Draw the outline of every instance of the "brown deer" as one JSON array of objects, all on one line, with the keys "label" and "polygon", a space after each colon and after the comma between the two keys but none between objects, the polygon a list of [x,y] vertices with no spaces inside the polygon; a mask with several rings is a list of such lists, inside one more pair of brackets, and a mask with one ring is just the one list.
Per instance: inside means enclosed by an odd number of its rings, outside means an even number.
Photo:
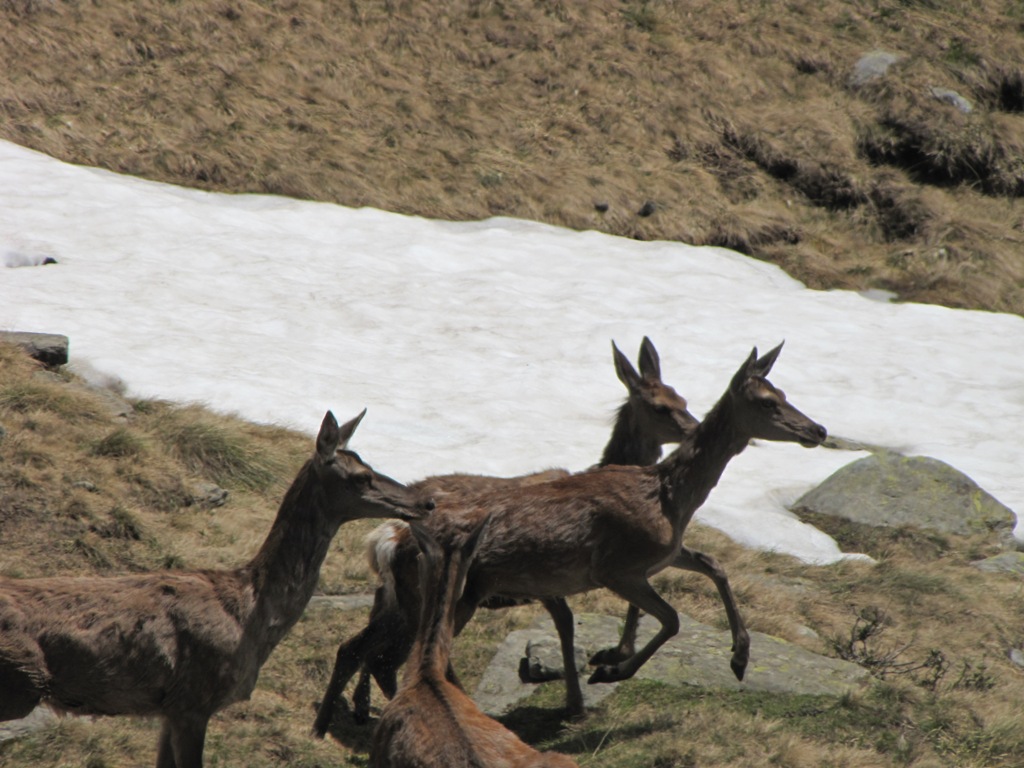
[{"label": "brown deer", "polygon": [[[483,516],[493,512],[491,526],[479,550],[457,613],[457,634],[479,606],[493,600],[539,599],[551,614],[562,644],[569,715],[582,714],[582,695],[573,659],[573,620],[564,597],[604,586],[660,621],[661,629],[643,648],[622,659],[602,659],[588,682],[608,682],[629,678],[666,640],[678,632],[678,614],[651,587],[647,578],[671,565],[705,573],[719,584],[733,630],[733,670],[741,678],[749,657],[749,638],[740,621],[725,576],[710,559],[682,547],[681,540],[687,524],[719,480],[730,459],[742,452],[752,438],[797,442],[809,448],[823,443],[826,430],[797,410],[766,378],[781,350],[781,345],[760,358],[754,349],[691,439],[654,467],[611,466],[537,485],[446,499],[428,525],[439,541],[463,532]],[[410,537],[397,529],[381,551],[382,568],[398,583],[408,582]]]},{"label": "brown deer", "polygon": [[[417,550],[413,546],[409,551],[410,560],[407,568],[378,567],[379,562],[387,564],[392,528],[384,526],[372,535],[368,552],[370,568],[382,576],[384,583],[378,588],[368,624],[360,633],[340,645],[330,680],[318,709],[313,729],[314,736],[323,737],[333,717],[334,706],[351,677],[362,664],[363,670],[353,696],[353,717],[357,723],[365,723],[369,716],[371,674],[388,698],[394,695],[397,685],[397,670],[408,656],[419,611],[418,572],[413,563]],[[639,354],[639,374],[616,344],[612,344],[614,365],[618,378],[627,387],[628,397],[617,413],[610,439],[597,466],[614,464],[651,465],[660,458],[662,444],[688,441],[699,423],[687,410],[686,400],[662,380],[659,354],[649,338],[644,337]],[[569,475],[566,470],[549,470],[515,479],[457,474],[429,477],[411,486],[434,495],[439,502],[450,495],[454,498],[501,487],[513,488],[536,484]],[[460,506],[442,503],[442,508],[457,514]],[[496,600],[488,607],[504,607],[508,602]],[[395,584],[393,574],[398,574],[401,584]]]},{"label": "brown deer", "polygon": [[401,687],[383,711],[373,737],[370,753],[370,768],[578,768],[578,764],[564,754],[539,752],[523,742],[513,733],[481,711],[468,695],[447,679],[454,630],[455,608],[475,553],[489,522],[486,516],[467,537],[448,539],[443,549],[424,527],[413,521],[409,526],[421,552],[418,559],[419,584],[423,595],[419,624]]},{"label": "brown deer", "polygon": [[[520,490],[517,495],[495,493],[465,502],[477,511],[460,516],[462,524],[489,512],[493,519],[469,577],[457,614],[456,632],[469,620],[478,605],[493,596],[540,599],[547,605],[554,599],[604,586],[659,620],[661,628],[645,646],[622,660],[597,665],[589,683],[618,681],[631,677],[663,643],[678,632],[678,614],[649,584],[648,577],[671,565],[712,574],[696,554],[682,547],[681,538],[691,518],[717,484],[729,461],[743,450],[751,439],[797,442],[809,448],[822,444],[827,431],[788,403],[784,394],[766,379],[781,350],[781,344],[759,359],[755,349],[733,377],[724,395],[702,421],[692,439],[653,468],[611,467]],[[561,613],[552,612],[564,646],[571,645],[573,626],[568,606],[562,601]],[[740,677],[748,662],[749,640],[733,650],[732,667]],[[439,539],[451,534],[451,514],[442,514],[432,530]],[[567,683],[570,711],[576,703],[567,663]]]},{"label": "brown deer", "polygon": [[21,718],[41,702],[64,714],[161,716],[163,723],[158,745],[157,768],[200,768],[208,720],[214,713],[251,695],[263,662],[300,617],[315,588],[331,540],[343,521],[370,516],[415,520],[433,508],[433,501],[372,469],[345,447],[366,411],[340,427],[328,411],[316,439],[316,450],[288,488],[265,543],[250,562],[235,570],[171,571],[112,577],[0,579],[0,721]]}]

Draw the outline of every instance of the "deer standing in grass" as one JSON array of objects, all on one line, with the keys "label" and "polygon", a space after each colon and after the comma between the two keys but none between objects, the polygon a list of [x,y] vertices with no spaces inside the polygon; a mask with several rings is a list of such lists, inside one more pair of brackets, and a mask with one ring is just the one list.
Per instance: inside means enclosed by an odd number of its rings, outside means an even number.
[{"label": "deer standing in grass", "polygon": [[[356,722],[366,722],[369,716],[371,674],[388,698],[396,694],[398,669],[408,656],[419,611],[418,572],[413,561],[418,551],[413,546],[408,553],[410,560],[406,568],[378,567],[378,562],[388,562],[390,543],[397,529],[385,526],[371,535],[368,555],[371,569],[384,576],[384,582],[377,592],[367,627],[339,647],[331,679],[318,709],[313,734],[323,738],[332,719],[335,704],[348,681],[362,664],[363,670],[353,696],[353,715]],[[688,411],[686,401],[671,387],[662,381],[659,355],[650,339],[645,337],[639,350],[639,374],[613,342],[613,361],[618,378],[627,387],[628,397],[617,413],[611,437],[597,466],[616,464],[649,465],[660,459],[662,444],[687,442],[699,423]],[[447,504],[441,500],[501,488],[515,488],[569,476],[565,470],[550,470],[513,479],[459,474],[430,477],[410,486],[434,495],[443,508],[458,514],[459,504]],[[489,607],[505,607],[509,602],[494,600]]]},{"label": "deer standing in grass", "polygon": [[[715,580],[727,609],[733,636],[732,669],[741,679],[748,663],[749,640],[723,572],[712,559],[683,547],[681,538],[691,518],[717,484],[729,461],[745,449],[751,439],[796,442],[808,448],[822,444],[827,431],[788,403],[784,394],[766,379],[781,350],[781,345],[760,358],[754,350],[732,378],[725,392],[689,440],[660,463],[650,467],[609,466],[538,485],[446,499],[427,525],[440,542],[459,535],[488,513],[493,515],[489,530],[481,544],[457,613],[456,634],[469,621],[478,606],[493,600],[539,599],[551,614],[560,637],[566,678],[566,705],[570,716],[583,713],[582,693],[573,659],[573,619],[565,597],[603,586],[657,619],[662,627],[644,647],[621,658],[601,658],[588,682],[610,682],[629,678],[679,629],[677,612],[650,585],[647,578],[670,566],[700,572]],[[393,527],[394,533],[381,557],[381,570],[391,573],[384,578],[407,584],[411,552],[416,550],[407,533]]]},{"label": "deer standing in grass", "polygon": [[455,608],[475,553],[490,520],[486,517],[467,537],[448,539],[443,549],[420,524],[414,522],[409,525],[420,550],[418,561],[419,583],[423,596],[419,624],[401,688],[384,709],[374,734],[370,754],[370,768],[578,768],[577,763],[563,754],[539,752],[523,742],[513,733],[481,711],[468,695],[447,679],[451,646],[453,641]]},{"label": "deer standing in grass", "polygon": [[41,702],[64,714],[157,716],[163,719],[157,755],[157,768],[200,768],[209,718],[229,704],[250,698],[265,659],[300,617],[315,588],[331,540],[343,521],[368,517],[418,518],[433,508],[433,501],[372,469],[345,447],[366,411],[340,427],[328,411],[316,439],[316,451],[288,488],[266,541],[251,562],[235,570],[170,571],[114,577],[0,579],[0,721],[21,718]]}]

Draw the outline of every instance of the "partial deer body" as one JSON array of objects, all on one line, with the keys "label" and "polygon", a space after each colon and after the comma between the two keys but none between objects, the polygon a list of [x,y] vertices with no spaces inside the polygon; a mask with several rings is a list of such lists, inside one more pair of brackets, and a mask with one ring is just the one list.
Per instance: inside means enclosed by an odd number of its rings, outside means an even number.
[{"label": "partial deer body", "polygon": [[496,721],[486,716],[460,688],[447,679],[454,628],[454,613],[470,564],[489,519],[485,518],[466,536],[449,539],[444,550],[419,523],[412,523],[412,532],[420,548],[418,581],[424,596],[418,629],[401,688],[384,709],[374,735],[370,755],[371,768],[558,768],[579,767],[573,760],[562,754],[538,752]]},{"label": "partial deer body", "polygon": [[[322,738],[333,717],[334,705],[352,675],[361,665],[365,666],[353,696],[355,721],[365,722],[370,712],[370,673],[389,699],[397,689],[397,671],[409,654],[420,598],[415,560],[418,551],[405,526],[382,526],[368,538],[369,567],[384,581],[375,596],[369,623],[362,631],[339,647],[331,678],[318,710],[312,733]],[[639,352],[639,373],[613,343],[613,360],[617,375],[628,391],[628,397],[617,413],[611,436],[598,466],[617,464],[653,465],[660,457],[662,444],[688,442],[697,426],[697,420],[688,412],[686,402],[674,389],[662,381],[659,355],[652,342],[645,336]],[[491,478],[475,475],[445,475],[425,479],[411,486],[432,494],[438,503],[438,514],[449,514],[457,519],[462,512],[462,499],[503,490],[513,493],[518,489],[569,476],[565,470],[551,470],[517,478]],[[498,598],[487,607],[501,607],[509,603]],[[561,614],[560,605],[545,606]],[[477,517],[462,522],[470,527]]]},{"label": "partial deer body", "polygon": [[162,716],[157,768],[196,768],[201,765],[207,723],[214,713],[232,703],[250,698],[260,669],[275,646],[299,619],[313,592],[332,537],[344,521],[364,517],[396,517],[412,521],[434,506],[419,493],[376,472],[346,447],[363,414],[340,427],[329,411],[318,434],[315,455],[305,464],[286,493],[268,536],[253,560],[236,570],[171,571],[115,577],[0,579],[0,721],[24,717],[40,702],[62,712],[79,714]]}]

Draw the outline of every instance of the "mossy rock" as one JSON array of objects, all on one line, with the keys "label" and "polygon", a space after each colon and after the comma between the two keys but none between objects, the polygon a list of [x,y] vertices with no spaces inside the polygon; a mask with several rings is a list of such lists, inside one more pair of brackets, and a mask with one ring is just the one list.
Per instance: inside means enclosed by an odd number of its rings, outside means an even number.
[{"label": "mossy rock", "polygon": [[791,509],[798,514],[806,512],[835,516],[863,524],[877,526],[905,526],[960,535],[990,534],[1001,542],[1011,539],[1016,520],[1015,513],[978,486],[971,478],[945,463],[929,457],[908,457],[893,453],[880,453],[854,462],[840,469],[797,501]]},{"label": "mossy rock", "polygon": [[[796,694],[838,696],[860,689],[868,679],[867,670],[853,663],[813,653],[789,642],[758,632],[751,632],[751,658],[744,681],[737,681],[730,668],[731,633],[704,625],[684,615],[680,615],[680,632],[660,648],[636,674],[637,679],[651,679],[665,684],[709,689],[778,692]],[[562,669],[558,637],[549,618],[541,616],[532,629],[512,631],[499,647],[478,685],[473,698],[484,711],[493,716],[504,715],[533,693],[535,686],[521,682],[519,671],[524,650],[527,655],[526,663],[553,671]],[[585,704],[589,710],[615,690],[619,683],[587,685],[586,680],[592,670],[585,662],[595,651],[616,645],[622,628],[621,617],[579,613],[575,619],[575,642]],[[637,638],[639,644],[647,642],[656,632],[659,623],[647,615],[641,622]]]}]

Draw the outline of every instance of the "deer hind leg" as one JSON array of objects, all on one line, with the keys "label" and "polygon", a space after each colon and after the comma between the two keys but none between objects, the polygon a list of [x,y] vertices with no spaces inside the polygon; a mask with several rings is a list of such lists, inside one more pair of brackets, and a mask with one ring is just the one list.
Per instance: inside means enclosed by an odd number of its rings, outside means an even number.
[{"label": "deer hind leg", "polygon": [[614,647],[603,649],[595,653],[589,660],[590,665],[606,665],[618,663],[635,654],[635,644],[641,612],[637,607],[630,604],[628,608],[622,633],[618,645]]},{"label": "deer hind leg", "polygon": [[[388,611],[384,611],[372,616],[368,625],[353,637],[339,646],[331,677],[319,707],[312,729],[313,736],[323,738],[333,718],[335,705],[348,682],[366,660],[387,654],[395,636],[406,624],[400,616]],[[404,656],[398,663],[404,662]]]},{"label": "deer hind leg", "polygon": [[574,635],[574,622],[572,613],[565,598],[553,598],[542,601],[552,618],[559,636],[561,648],[565,682],[566,686],[566,709],[569,716],[573,718],[583,717],[584,711],[584,705],[575,658]]},{"label": "deer hind leg", "polygon": [[365,666],[361,669],[358,682],[352,696],[353,708],[353,719],[356,724],[363,725],[368,722],[371,702],[371,683],[374,678]]},{"label": "deer hind leg", "polygon": [[618,663],[598,666],[589,678],[588,683],[613,682],[630,678],[666,641],[679,632],[679,618],[674,608],[659,595],[647,581],[644,574],[614,574],[610,577],[605,579],[603,585],[633,605],[657,618],[661,624],[660,629],[647,644],[628,658]]},{"label": "deer hind leg", "polygon": [[377,654],[368,656],[364,661],[356,688],[353,694],[353,719],[356,724],[364,725],[369,721],[371,697],[371,679],[375,681],[386,698],[391,699],[396,695],[398,686],[398,670],[410,654],[414,637],[409,633],[407,625],[393,617],[394,621],[384,630],[388,637],[386,645],[377,648]]},{"label": "deer hind leg", "polygon": [[737,679],[742,680],[749,660],[750,640],[725,572],[713,556],[681,546],[672,564],[673,567],[702,574],[711,579],[718,590],[726,611],[732,636],[732,649],[733,654],[730,665]]}]

